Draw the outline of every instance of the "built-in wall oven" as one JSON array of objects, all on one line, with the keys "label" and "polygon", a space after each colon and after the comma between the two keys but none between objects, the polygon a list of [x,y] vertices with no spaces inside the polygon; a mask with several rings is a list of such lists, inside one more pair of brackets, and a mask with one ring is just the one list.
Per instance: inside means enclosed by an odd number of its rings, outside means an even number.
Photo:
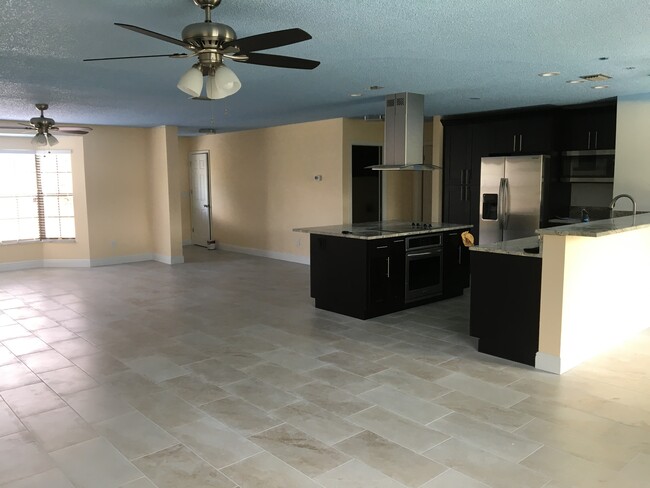
[{"label": "built-in wall oven", "polygon": [[441,296],[443,291],[442,280],[442,259],[443,243],[441,234],[428,234],[430,235],[414,236],[406,239],[405,288],[405,303]]}]

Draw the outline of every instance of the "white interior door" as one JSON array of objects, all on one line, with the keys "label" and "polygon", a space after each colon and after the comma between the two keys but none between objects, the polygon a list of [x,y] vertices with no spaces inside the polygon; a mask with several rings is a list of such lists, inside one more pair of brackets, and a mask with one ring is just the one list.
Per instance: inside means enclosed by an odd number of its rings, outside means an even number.
[{"label": "white interior door", "polygon": [[211,240],[211,223],[210,200],[209,177],[209,162],[207,153],[194,153],[190,155],[190,183],[191,217],[192,230],[191,239],[193,244],[206,247],[209,240]]}]

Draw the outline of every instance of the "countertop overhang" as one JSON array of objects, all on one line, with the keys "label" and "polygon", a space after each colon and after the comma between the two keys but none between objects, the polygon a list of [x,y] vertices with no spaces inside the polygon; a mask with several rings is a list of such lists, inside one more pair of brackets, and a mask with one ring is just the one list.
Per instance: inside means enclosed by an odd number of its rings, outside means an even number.
[{"label": "countertop overhang", "polygon": [[535,232],[541,236],[548,235],[590,237],[599,237],[636,230],[646,227],[650,227],[650,213],[638,213],[637,215],[633,215],[593,221],[585,223],[581,223],[547,228],[539,229]]},{"label": "countertop overhang", "polygon": [[367,240],[406,236],[435,233],[457,230],[466,230],[472,228],[472,224],[439,223],[428,223],[426,228],[422,227],[410,228],[411,223],[402,221],[383,221],[379,222],[372,222],[353,224],[336,225],[293,229],[294,232],[300,232],[305,233]]},{"label": "countertop overhang", "polygon": [[[540,240],[538,236],[533,236],[524,238],[517,239],[489,244],[470,247],[470,251],[479,252],[485,252],[501,254],[515,255],[528,257],[541,258],[542,256],[539,249]],[[526,252],[525,249],[532,249],[537,248],[537,252]]]}]

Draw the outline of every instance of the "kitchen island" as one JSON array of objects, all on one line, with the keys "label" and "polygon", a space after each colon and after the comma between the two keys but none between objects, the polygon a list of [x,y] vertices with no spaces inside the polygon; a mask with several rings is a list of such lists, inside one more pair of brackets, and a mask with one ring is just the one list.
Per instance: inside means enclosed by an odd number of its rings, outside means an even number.
[{"label": "kitchen island", "polygon": [[472,225],[441,223],[417,223],[397,221],[367,223],[293,229],[310,234],[311,294],[318,308],[362,319],[374,317],[454,296],[460,295],[469,284],[469,254],[462,242],[461,233]]},{"label": "kitchen island", "polygon": [[[508,340],[501,331],[533,336],[537,325],[538,346],[534,358],[534,366],[539,369],[560,374],[632,337],[650,326],[650,318],[647,312],[648,277],[650,273],[650,214],[635,215],[542,229],[536,231],[541,237],[541,256],[524,252],[524,248],[534,248],[538,238],[474,247],[472,255],[472,289],[471,322],[482,322],[477,331],[480,344],[484,336],[493,335],[498,340],[488,339],[486,343]],[[506,281],[512,282],[509,289],[503,289],[499,301],[494,303],[494,307],[477,307],[483,315],[474,317],[476,300],[480,302],[485,285],[494,274],[475,267],[480,265],[482,255],[490,255],[491,260],[498,256],[511,262],[512,268],[521,270]],[[508,319],[508,324],[501,323],[500,309],[518,306],[517,301],[528,287],[528,299],[537,297],[538,305],[530,301],[526,307],[531,312],[528,317],[514,313]],[[540,267],[541,260],[541,277],[527,274],[526,269]],[[535,323],[533,315],[539,309],[539,320]],[[529,361],[517,360],[530,363],[530,349],[525,353]],[[498,351],[490,354],[504,355]]]}]

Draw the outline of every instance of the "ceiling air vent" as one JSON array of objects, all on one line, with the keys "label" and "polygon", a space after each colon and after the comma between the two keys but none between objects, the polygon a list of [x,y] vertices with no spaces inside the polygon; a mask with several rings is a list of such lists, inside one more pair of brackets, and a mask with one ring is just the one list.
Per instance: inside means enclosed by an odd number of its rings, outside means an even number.
[{"label": "ceiling air vent", "polygon": [[592,82],[601,81],[605,81],[611,79],[611,76],[606,75],[601,73],[597,74],[580,76],[580,78],[589,81],[594,81]]}]

